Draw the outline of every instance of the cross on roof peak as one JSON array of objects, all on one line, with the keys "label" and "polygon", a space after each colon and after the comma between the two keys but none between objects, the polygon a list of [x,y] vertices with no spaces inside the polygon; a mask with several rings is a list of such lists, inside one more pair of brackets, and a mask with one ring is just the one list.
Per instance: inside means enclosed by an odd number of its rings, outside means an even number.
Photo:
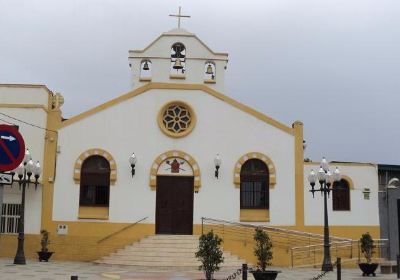
[{"label": "cross on roof peak", "polygon": [[182,15],[181,12],[181,8],[179,5],[178,14],[174,15],[168,15],[172,17],[177,17],[178,19],[178,28],[180,28],[180,22],[182,17],[190,18],[192,16],[186,15]]}]

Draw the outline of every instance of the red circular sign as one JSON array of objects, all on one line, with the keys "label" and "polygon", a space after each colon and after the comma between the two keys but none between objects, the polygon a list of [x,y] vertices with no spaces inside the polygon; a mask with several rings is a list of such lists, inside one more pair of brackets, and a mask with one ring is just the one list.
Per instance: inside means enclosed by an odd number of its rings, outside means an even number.
[{"label": "red circular sign", "polygon": [[24,140],[22,136],[14,126],[6,125],[0,125],[0,170],[1,172],[14,170],[19,164],[23,161],[25,153],[25,145]]}]

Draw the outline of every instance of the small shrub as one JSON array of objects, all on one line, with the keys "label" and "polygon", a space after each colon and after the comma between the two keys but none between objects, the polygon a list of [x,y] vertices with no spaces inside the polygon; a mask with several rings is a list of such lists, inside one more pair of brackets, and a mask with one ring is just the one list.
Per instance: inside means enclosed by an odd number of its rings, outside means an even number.
[{"label": "small shrub", "polygon": [[219,270],[220,266],[219,265],[223,262],[224,258],[223,257],[223,253],[220,247],[222,239],[211,231],[206,234],[202,234],[199,239],[199,246],[198,250],[195,254],[196,258],[203,264],[199,268],[199,270],[203,270],[207,280],[213,280],[214,272]]},{"label": "small shrub", "polygon": [[41,232],[40,232],[42,236],[41,240],[40,244],[41,242],[41,251],[44,252],[48,252],[48,246],[50,243],[49,236],[49,232],[46,230],[41,230]]},{"label": "small shrub", "polygon": [[369,232],[366,233],[361,235],[363,236],[360,239],[360,243],[361,251],[364,255],[364,256],[367,261],[367,263],[371,263],[373,254],[376,252],[374,252],[375,244],[374,246],[374,241],[369,233]]},{"label": "small shrub", "polygon": [[257,264],[259,268],[261,271],[265,271],[267,266],[271,266],[271,261],[273,257],[272,250],[272,243],[268,235],[264,230],[260,228],[256,228],[253,237],[255,242],[254,253],[257,258],[258,262]]}]

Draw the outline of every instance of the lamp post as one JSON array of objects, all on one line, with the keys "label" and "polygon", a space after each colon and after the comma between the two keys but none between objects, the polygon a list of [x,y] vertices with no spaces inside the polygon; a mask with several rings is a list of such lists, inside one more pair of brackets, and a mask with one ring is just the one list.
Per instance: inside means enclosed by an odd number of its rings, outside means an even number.
[{"label": "lamp post", "polygon": [[221,158],[218,153],[214,159],[215,171],[215,176],[218,180],[219,173],[219,169],[221,165]]},{"label": "lamp post", "polygon": [[[31,157],[29,150],[27,149],[25,153],[24,160],[16,169],[11,172],[14,183],[14,175],[17,174],[18,180],[15,180],[19,183],[20,189],[22,186],[22,196],[20,210],[20,216],[18,224],[18,242],[17,251],[14,260],[14,264],[26,264],[25,256],[24,251],[24,221],[25,195],[26,187],[33,183],[36,189],[38,184],[38,180],[41,172],[41,168],[39,162],[34,163]],[[34,180],[32,183],[31,178],[34,174]]]},{"label": "lamp post", "polygon": [[[332,184],[335,182],[339,182],[341,178],[340,172],[337,166],[333,174],[329,169],[329,165],[324,157],[321,162],[321,166],[316,174],[312,169],[308,177],[309,182],[311,186],[311,190],[310,191],[314,197],[315,192],[322,192],[324,199],[324,257],[321,271],[333,271],[333,266],[331,260],[330,250],[330,246],[329,227],[328,220],[327,199],[332,188]],[[320,189],[315,189],[315,184],[318,179],[320,185]]]},{"label": "lamp post", "polygon": [[131,172],[132,178],[135,174],[135,166],[137,162],[137,158],[135,154],[136,153],[132,153],[132,154],[129,158],[129,162],[131,166]]}]

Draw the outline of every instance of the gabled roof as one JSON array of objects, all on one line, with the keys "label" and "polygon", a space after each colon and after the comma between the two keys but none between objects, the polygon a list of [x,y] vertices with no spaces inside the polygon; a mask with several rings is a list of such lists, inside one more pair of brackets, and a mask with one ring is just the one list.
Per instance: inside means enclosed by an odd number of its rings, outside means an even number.
[{"label": "gabled roof", "polygon": [[260,120],[285,132],[289,134],[294,135],[294,131],[292,128],[285,125],[231,98],[223,94],[204,85],[200,84],[186,84],[164,83],[149,83],[123,95],[111,100],[107,102],[75,116],[69,119],[62,122],[61,128],[68,126],[108,108],[113,106],[153,89],[187,90],[199,90],[211,95],[251,115]]},{"label": "gabled roof", "polygon": [[176,28],[164,33],[163,33],[153,41],[145,48],[141,50],[130,50],[129,52],[136,54],[140,54],[146,51],[153,45],[161,38],[165,36],[175,36],[192,37],[196,38],[204,47],[214,55],[221,56],[226,56],[226,60],[228,56],[228,53],[215,52],[210,48],[201,40],[193,33],[191,33],[184,29],[180,28]]}]

